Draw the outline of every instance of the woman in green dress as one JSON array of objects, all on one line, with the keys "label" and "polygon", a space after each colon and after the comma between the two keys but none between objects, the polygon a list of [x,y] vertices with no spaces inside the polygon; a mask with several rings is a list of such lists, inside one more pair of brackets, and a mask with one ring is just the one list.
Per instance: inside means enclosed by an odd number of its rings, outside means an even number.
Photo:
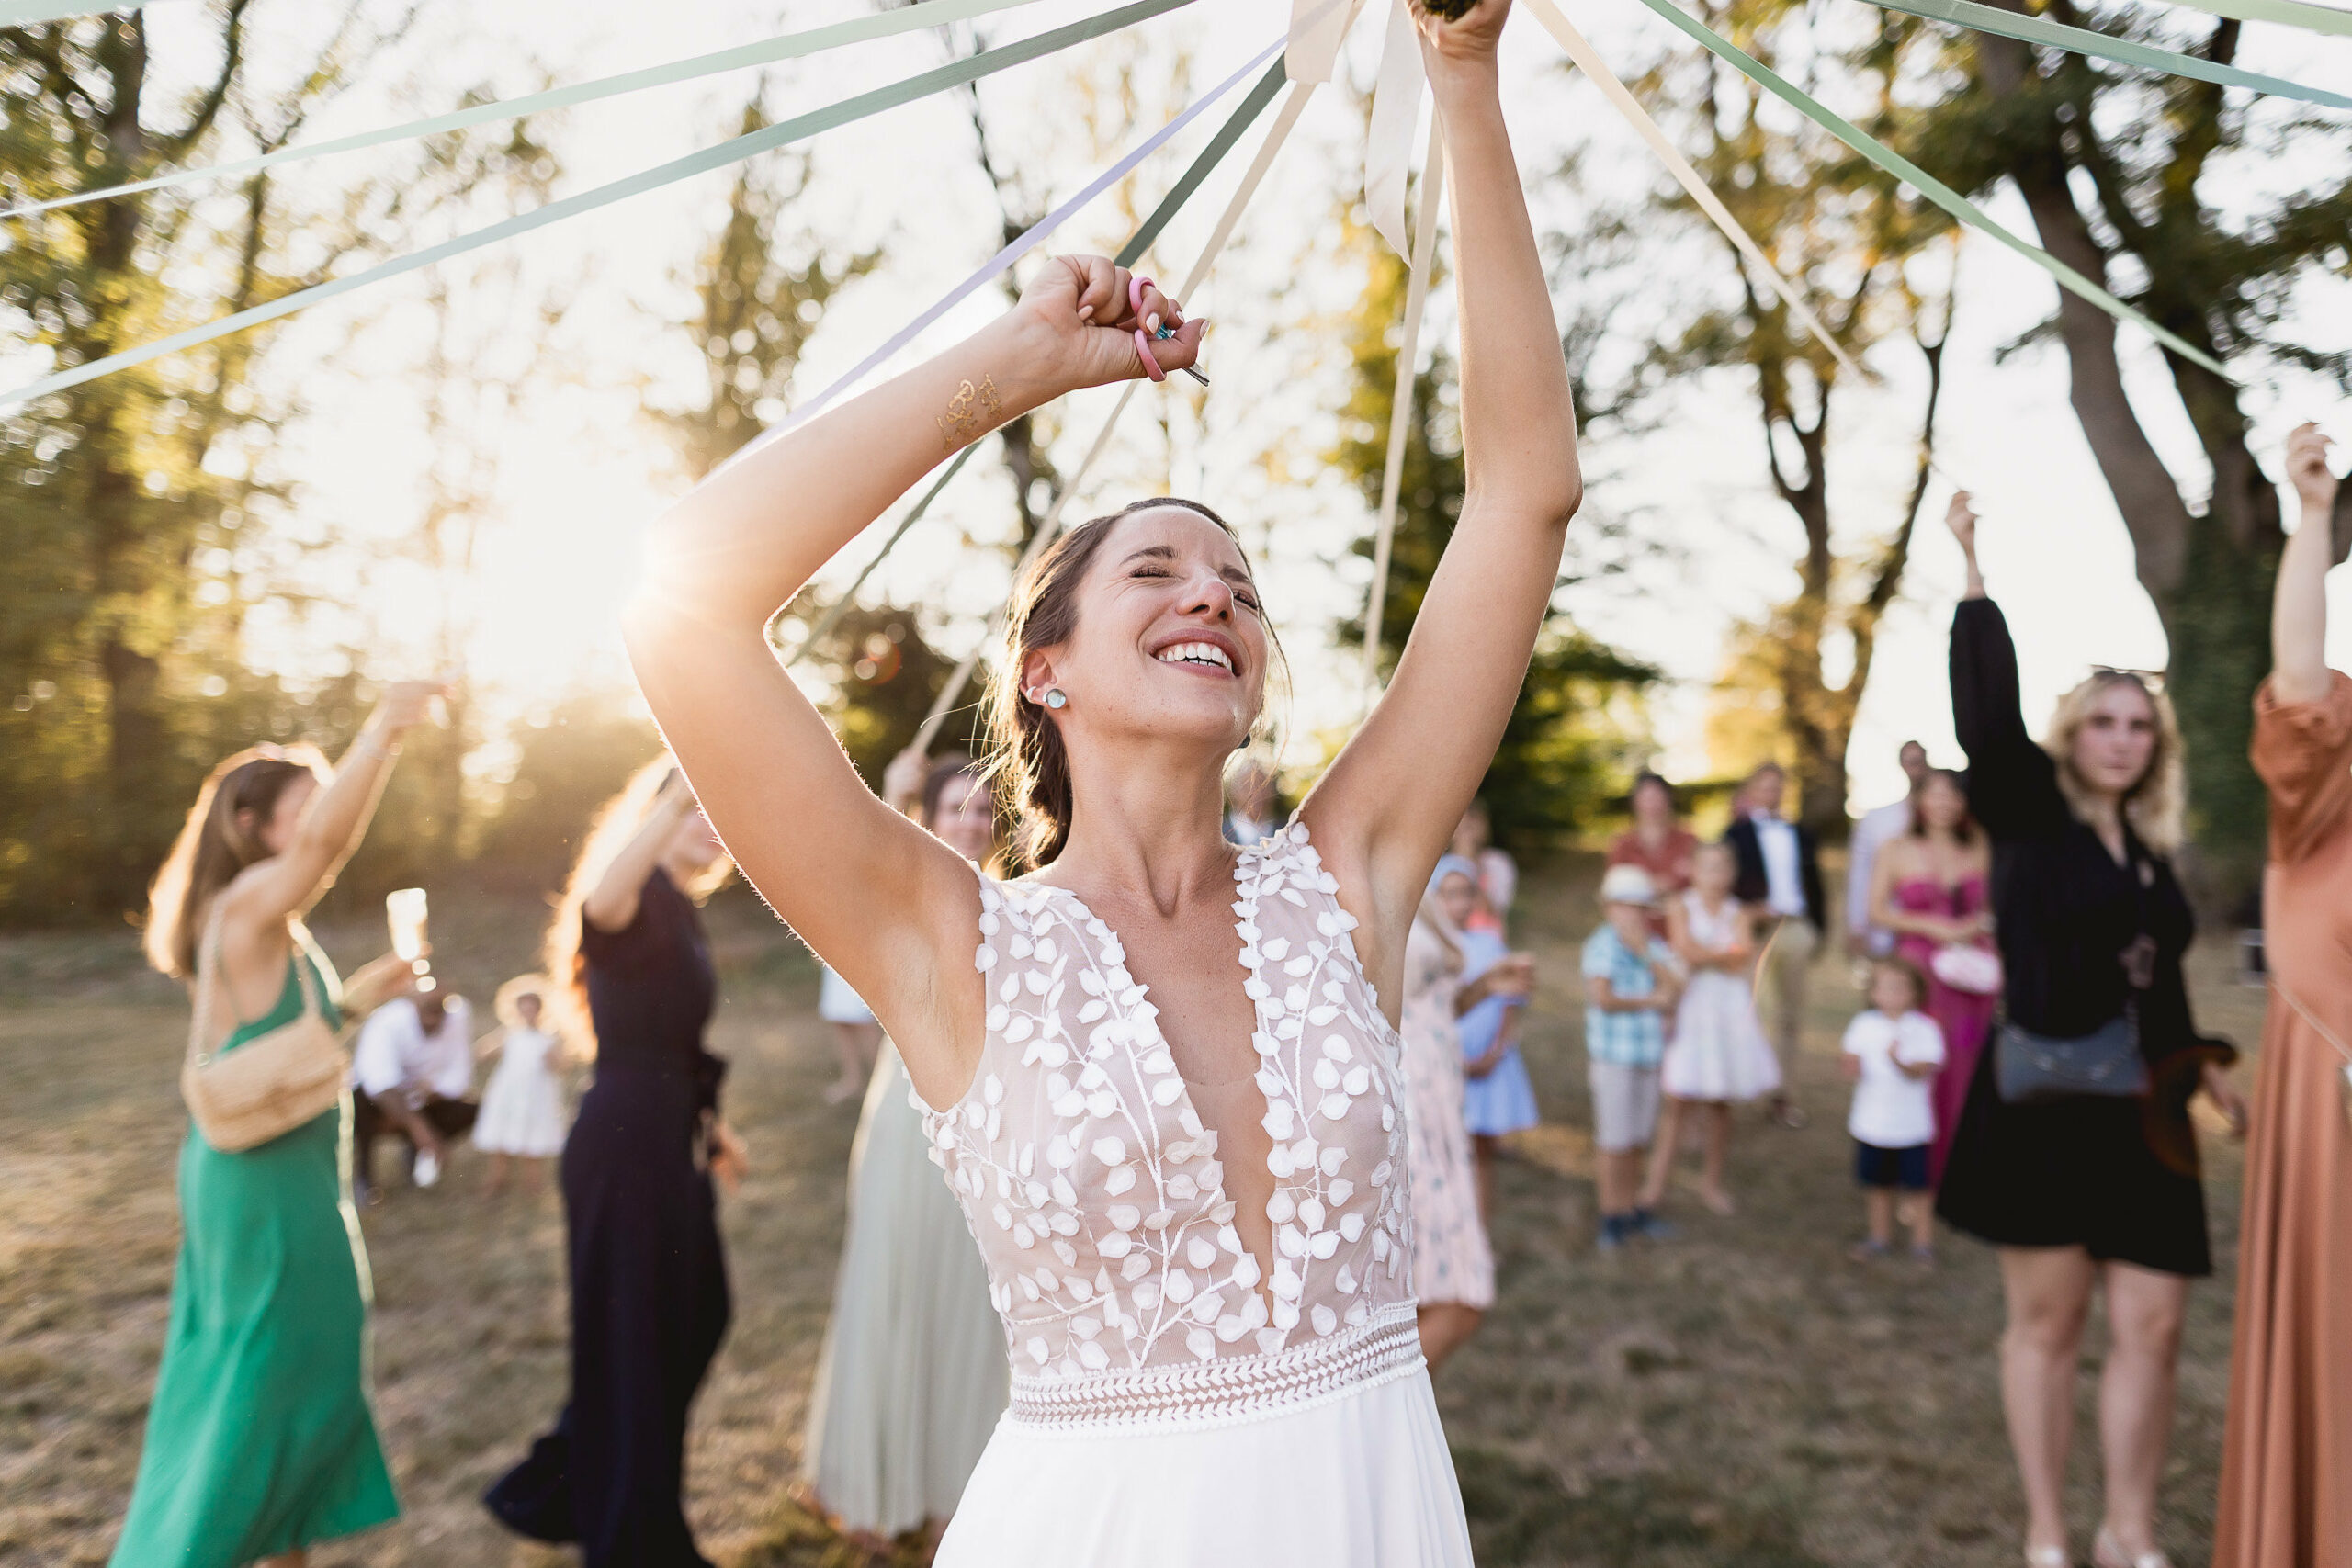
[{"label": "woman in green dress", "polygon": [[[281,1136],[239,1153],[214,1150],[191,1125],[178,1166],[183,1233],[165,1342],[136,1484],[112,1561],[119,1568],[238,1568],[255,1562],[300,1568],[308,1545],[389,1521],[399,1511],[368,1405],[365,1338],[369,1274],[349,1190],[350,1100]],[[217,906],[217,933],[200,962],[212,972],[216,1013],[240,1020],[215,1049],[226,1053],[297,1018],[306,987],[331,1025],[413,987],[412,965],[388,954],[342,986],[300,922],[363,836],[404,731],[419,720],[437,686],[411,682],[392,687],[334,771],[311,748],[255,748],[222,762],[208,780],[151,892],[147,954],[161,971],[193,983]]]}]

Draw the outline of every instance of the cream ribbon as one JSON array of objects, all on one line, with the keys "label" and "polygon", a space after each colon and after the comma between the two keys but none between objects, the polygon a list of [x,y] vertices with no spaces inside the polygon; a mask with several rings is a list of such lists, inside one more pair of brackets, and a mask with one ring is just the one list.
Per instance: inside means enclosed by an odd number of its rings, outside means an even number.
[{"label": "cream ribbon", "polygon": [[1405,213],[1408,165],[1425,80],[1425,69],[1409,0],[1393,0],[1374,96],[1364,153],[1364,197],[1372,227],[1400,254],[1408,254]]},{"label": "cream ribbon", "polygon": [[1376,689],[1377,655],[1417,374],[1418,352],[1444,187],[1445,161],[1441,121],[1433,117],[1428,139],[1395,384],[1374,558],[1374,569],[1362,654],[1362,684],[1368,703]]},{"label": "cream ribbon", "polygon": [[1294,85],[1320,85],[1329,82],[1335,73],[1339,50],[1363,0],[1293,0],[1285,61],[1287,79]]}]

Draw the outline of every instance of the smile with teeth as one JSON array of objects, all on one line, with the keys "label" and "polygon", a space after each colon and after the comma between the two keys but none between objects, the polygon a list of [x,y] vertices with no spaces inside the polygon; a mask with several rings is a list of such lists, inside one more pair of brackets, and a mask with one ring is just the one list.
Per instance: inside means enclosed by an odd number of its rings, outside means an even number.
[{"label": "smile with teeth", "polygon": [[1220,668],[1230,673],[1236,671],[1233,660],[1223,649],[1208,642],[1194,641],[1173,645],[1160,651],[1156,657],[1160,662],[1201,664]]}]

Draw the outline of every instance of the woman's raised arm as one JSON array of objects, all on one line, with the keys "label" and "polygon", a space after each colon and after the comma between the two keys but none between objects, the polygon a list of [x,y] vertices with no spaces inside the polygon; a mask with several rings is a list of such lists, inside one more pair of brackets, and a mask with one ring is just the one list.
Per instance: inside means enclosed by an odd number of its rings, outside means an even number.
[{"label": "woman's raised arm", "polygon": [[2272,631],[2274,660],[2270,688],[2278,701],[2291,705],[2315,703],[2326,697],[2332,683],[2324,655],[2326,612],[2324,580],[2333,563],[2333,514],[2339,483],[2327,464],[2328,439],[2314,423],[2305,423],[2290,434],[2286,457],[2287,476],[2301,501],[2301,521],[2282,550],[2276,581]]},{"label": "woman's raised arm", "polygon": [[1552,306],[1500,102],[1497,51],[1509,0],[1479,0],[1461,21],[1443,23],[1420,16],[1423,47],[1449,163],[1462,362],[1461,412],[1466,479],[1464,504],[1385,694],[1302,807],[1325,851],[1341,857],[1342,885],[1363,888],[1371,900],[1374,976],[1400,948],[1428,874],[1482,779],[1516,700],[1556,581],[1566,528],[1582,499],[1572,398]]},{"label": "woman's raised arm", "polygon": [[[905,1051],[910,1074],[925,1094],[958,1089],[968,1073],[934,1066],[929,1051],[944,1038],[978,1045],[964,1012],[978,1007],[978,986],[949,995],[936,958],[956,949],[967,971],[978,897],[967,865],[865,788],[816,709],[781,666],[764,637],[768,622],[823,564],[940,460],[1009,420],[1076,389],[1141,376],[1125,273],[1104,258],[1057,258],[1042,268],[1012,311],[970,339],[712,476],[658,521],[649,543],[646,581],[624,616],[634,671],[665,735],[735,861],[774,908],[867,999]],[[1153,347],[1164,370],[1192,364],[1204,325],[1193,321]],[[1142,299],[1142,316],[1179,321],[1174,304],[1152,289]]]}]

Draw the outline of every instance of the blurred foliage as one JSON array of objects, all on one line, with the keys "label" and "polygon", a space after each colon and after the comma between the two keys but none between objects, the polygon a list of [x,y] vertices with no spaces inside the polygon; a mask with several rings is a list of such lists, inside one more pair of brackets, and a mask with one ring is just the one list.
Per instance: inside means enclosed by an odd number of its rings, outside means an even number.
[{"label": "blurred foliage", "polygon": [[[885,604],[874,607],[849,605],[797,668],[824,685],[820,703],[842,746],[868,784],[879,793],[884,768],[911,741],[956,665],[925,642],[913,610]],[[943,742],[954,740],[958,733],[952,722],[943,729]]]},{"label": "blurred foliage", "polygon": [[[1540,634],[1528,672],[1482,790],[1498,841],[1523,851],[1554,845],[1589,827],[1627,787],[1639,694],[1658,678],[1657,671],[1591,637],[1555,609]],[[1465,489],[1453,363],[1441,351],[1416,378],[1379,637],[1379,664],[1384,677],[1394,669],[1461,512]],[[1404,261],[1362,224],[1350,223],[1349,240],[1370,271],[1367,286],[1341,326],[1352,368],[1340,445],[1331,457],[1376,509],[1381,495],[1408,274]],[[1339,627],[1343,645],[1360,649],[1365,631],[1360,615]],[[1355,545],[1354,554],[1369,558],[1374,546],[1369,536]]]},{"label": "blurred foliage", "polygon": [[[2247,761],[2253,693],[2267,671],[2270,588],[2283,538],[2277,487],[2249,446],[2248,388],[2264,386],[2266,370],[2310,373],[2352,393],[2352,354],[2338,334],[2323,346],[2289,334],[2330,320],[2311,288],[2352,276],[2352,127],[2338,114],[1970,32],[1941,40],[1938,66],[1900,118],[1898,145],[1964,192],[1987,193],[2007,181],[2023,198],[2043,247],[2188,341],[2233,365],[2237,386],[2166,350],[2163,357],[2177,408],[2196,434],[2201,461],[2168,468],[2125,389],[2113,321],[2093,307],[2060,292],[2056,315],[2003,352],[2057,342],[2068,355],[2074,411],[2133,540],[2137,571],[2171,643],[2168,679],[2187,740],[2192,829],[2207,860],[2207,890],[2229,899],[2251,887],[2261,865],[2266,799]],[[2239,52],[2242,23],[2167,9],[2052,2],[2049,17],[2230,62]],[[2352,490],[2346,491],[2334,517],[2338,559],[2352,544]]]}]

